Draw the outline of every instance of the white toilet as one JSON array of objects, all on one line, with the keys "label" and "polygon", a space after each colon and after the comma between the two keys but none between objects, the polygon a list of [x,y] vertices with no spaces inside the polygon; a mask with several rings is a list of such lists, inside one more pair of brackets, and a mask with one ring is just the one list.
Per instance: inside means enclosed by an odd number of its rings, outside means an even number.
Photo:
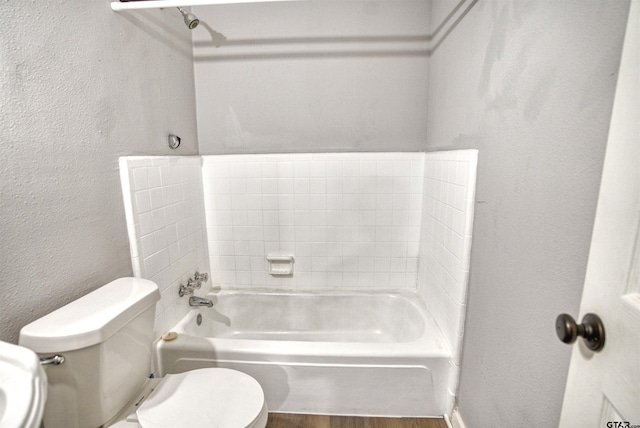
[{"label": "white toilet", "polygon": [[155,306],[160,297],[157,285],[149,280],[134,278],[120,278],[22,328],[18,344],[34,350],[41,358],[59,355],[65,358],[62,364],[45,366],[49,386],[43,421],[45,428],[124,427],[155,427],[188,428],[209,427],[232,428],[265,428],[267,420],[267,408],[263,391],[256,380],[244,373],[222,368],[206,368],[179,374],[169,375],[162,379],[149,379]]}]

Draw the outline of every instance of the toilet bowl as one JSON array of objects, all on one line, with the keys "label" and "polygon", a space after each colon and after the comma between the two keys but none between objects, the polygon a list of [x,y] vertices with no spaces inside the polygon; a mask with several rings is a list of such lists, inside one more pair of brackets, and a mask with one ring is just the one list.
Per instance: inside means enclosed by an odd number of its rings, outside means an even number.
[{"label": "toilet bowl", "polygon": [[93,428],[101,426],[157,428],[193,428],[204,427],[241,428],[262,428],[266,426],[268,412],[263,391],[258,382],[248,375],[234,370],[219,368],[206,368],[166,376],[162,379],[149,379],[155,306],[160,297],[157,285],[149,280],[134,278],[120,278],[24,327],[20,333],[19,344],[35,351],[40,357],[63,356],[65,361],[59,365],[47,365],[46,370],[49,386],[43,421],[45,428]]}]

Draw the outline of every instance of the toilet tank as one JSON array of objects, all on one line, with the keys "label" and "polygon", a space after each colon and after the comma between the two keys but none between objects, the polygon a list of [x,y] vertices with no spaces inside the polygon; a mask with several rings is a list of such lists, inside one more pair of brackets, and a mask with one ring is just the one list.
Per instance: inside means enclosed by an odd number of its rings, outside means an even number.
[{"label": "toilet tank", "polygon": [[41,357],[47,357],[57,354],[64,356],[65,360],[61,365],[45,365],[49,386],[43,421],[45,428],[66,428],[99,427],[113,417],[141,389],[149,375],[155,311],[155,303],[161,298],[157,285],[151,281],[137,278],[120,278],[23,327],[20,333],[19,344],[33,350]]}]

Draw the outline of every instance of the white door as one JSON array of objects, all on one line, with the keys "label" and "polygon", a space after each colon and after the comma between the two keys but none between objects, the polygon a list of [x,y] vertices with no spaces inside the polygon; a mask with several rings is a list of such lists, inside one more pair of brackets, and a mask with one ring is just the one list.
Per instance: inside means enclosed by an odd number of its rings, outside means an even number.
[{"label": "white door", "polygon": [[605,344],[601,351],[595,353],[587,349],[581,337],[574,346],[560,421],[561,427],[640,427],[640,0],[632,0],[615,99],[585,283],[578,324],[585,313],[595,313],[602,319],[605,330]]}]

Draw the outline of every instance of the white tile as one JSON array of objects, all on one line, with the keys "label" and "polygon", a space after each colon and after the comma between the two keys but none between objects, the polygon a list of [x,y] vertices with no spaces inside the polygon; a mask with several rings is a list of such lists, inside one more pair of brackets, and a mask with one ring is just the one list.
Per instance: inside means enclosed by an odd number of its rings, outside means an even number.
[{"label": "white tile", "polygon": [[150,195],[148,190],[139,191],[135,192],[135,201],[136,213],[140,214],[151,210],[152,206],[151,205],[151,200]]},{"label": "white tile", "polygon": [[408,194],[394,194],[393,197],[393,209],[396,210],[407,210],[409,209],[411,196]]},{"label": "white tile", "polygon": [[343,217],[343,212],[339,210],[331,210],[327,211],[327,225],[330,226],[341,226],[345,225],[344,216]]},{"label": "white tile", "polygon": [[376,238],[376,227],[374,226],[360,226],[358,229],[358,240],[361,242],[371,242],[371,243],[375,242]]},{"label": "white tile", "polygon": [[408,273],[417,273],[418,271],[418,258],[407,258],[407,262],[406,267]]},{"label": "white tile", "polygon": [[230,194],[231,192],[231,181],[232,180],[224,178],[226,179],[220,179],[216,180],[212,183],[213,187],[213,190],[212,188],[214,194]]},{"label": "white tile", "polygon": [[376,196],[376,209],[379,210],[389,210],[393,209],[394,205],[394,195],[390,194],[382,194],[378,193]]},{"label": "white tile", "polygon": [[356,244],[357,248],[356,253],[359,257],[364,257],[371,258],[376,256],[376,243],[370,240],[366,241],[362,240]]},{"label": "white tile", "polygon": [[394,161],[392,160],[378,160],[377,163],[377,176],[380,177],[390,177],[394,175]]},{"label": "white tile", "polygon": [[288,193],[292,193],[293,185],[292,181],[289,179],[262,178],[261,178],[260,183],[261,193],[265,194]]},{"label": "white tile", "polygon": [[[258,194],[262,193],[262,180],[259,178],[251,178],[246,180],[246,193],[251,194]],[[275,179],[264,179],[266,180],[270,180],[274,182],[275,185]],[[264,192],[264,193],[268,193],[269,192]]]},{"label": "white tile", "polygon": [[375,256],[378,257],[391,257],[392,251],[392,246],[393,246],[391,242],[376,242],[375,245]]},{"label": "white tile", "polygon": [[411,159],[410,175],[413,177],[423,177],[425,174],[424,168],[425,166],[425,162],[421,155],[420,157],[422,159],[412,160]]},{"label": "white tile", "polygon": [[327,178],[340,178],[343,176],[343,172],[342,168],[343,166],[341,161],[336,160],[326,161],[326,174]]},{"label": "white tile", "polygon": [[342,195],[336,194],[327,194],[326,197],[326,209],[331,210],[340,210],[343,208],[343,204]]},{"label": "white tile", "polygon": [[[297,243],[301,243],[309,242],[311,239],[311,228],[307,225],[300,225],[296,224],[295,229],[295,238]],[[296,248],[298,248],[298,246],[296,243]]]},{"label": "white tile", "polygon": [[307,161],[297,161],[293,163],[293,177],[296,178],[309,178],[309,162]]},{"label": "white tile", "polygon": [[153,234],[149,234],[141,237],[141,257],[145,258],[148,257],[156,252],[156,244],[155,239]]},{"label": "white tile", "polygon": [[293,191],[296,194],[309,194],[310,192],[310,183],[308,178],[294,178],[294,182]]},{"label": "white tile", "polygon": [[259,256],[264,254],[264,242],[262,241],[250,241],[249,244],[249,255],[254,256]]},{"label": "white tile", "polygon": [[239,179],[246,178],[246,164],[242,162],[232,162],[230,163],[229,176],[232,178]]},{"label": "white tile", "polygon": [[150,233],[154,231],[153,221],[153,217],[150,211],[139,215],[138,223],[139,227],[139,231],[140,235],[145,235]]},{"label": "white tile", "polygon": [[343,287],[349,288],[353,288],[358,287],[359,283],[359,274],[356,272],[344,272],[343,275]]},{"label": "white tile", "polygon": [[411,170],[412,160],[397,160],[393,162],[393,176],[399,177],[408,176],[412,176]]},{"label": "white tile", "polygon": [[375,210],[376,206],[376,194],[361,194],[363,195],[359,195],[358,199],[359,207],[360,210]]},{"label": "white tile", "polygon": [[279,228],[276,226],[265,226],[263,230],[264,230],[264,238],[265,242],[277,242],[279,239]]},{"label": "white tile", "polygon": [[251,269],[250,257],[248,256],[236,256],[235,259],[235,269],[238,271],[250,271]]},{"label": "white tile", "polygon": [[453,180],[450,180],[454,183],[460,186],[466,187],[468,185],[469,173],[468,163],[464,163],[461,167],[457,168]]},{"label": "white tile", "polygon": [[[407,257],[418,257],[419,255],[420,242],[408,242],[407,245]],[[423,245],[427,245],[426,241]]]},{"label": "white tile", "polygon": [[346,194],[354,194],[361,193],[360,185],[360,181],[358,178],[354,177],[348,177],[343,179],[343,193]]},{"label": "white tile", "polygon": [[247,179],[241,178],[237,178],[229,180],[230,188],[229,187],[231,195],[236,195],[243,194],[247,193]]},{"label": "white tile", "polygon": [[376,192],[377,183],[376,181],[376,177],[364,177],[359,179],[359,192],[357,193],[371,194],[375,194]]},{"label": "white tile", "polygon": [[309,204],[308,208],[311,210],[326,210],[327,206],[327,199],[325,195],[323,194],[311,194],[313,195],[309,195]]},{"label": "white tile", "polygon": [[391,257],[400,258],[406,258],[407,256],[407,250],[408,244],[404,241],[400,241],[402,242],[392,242],[391,245]]},{"label": "white tile", "polygon": [[[287,194],[285,195],[277,195],[277,197],[267,198],[263,197],[261,201],[261,205],[262,209],[278,209],[282,212],[294,209],[294,199],[293,195]],[[266,206],[264,205],[265,201],[267,202]]]},{"label": "white tile", "polygon": [[249,286],[251,285],[251,272],[249,271],[237,271],[236,274],[236,284],[238,287]]},{"label": "white tile", "polygon": [[360,210],[358,213],[358,224],[362,226],[375,226],[376,224],[376,211],[374,210]]},{"label": "white tile", "polygon": [[390,272],[395,273],[405,273],[407,268],[407,259],[404,257],[394,257],[390,259]]},{"label": "white tile", "polygon": [[149,189],[149,194],[151,206],[154,209],[161,208],[165,206],[163,198],[163,190],[160,188]]},{"label": "white tile", "polygon": [[376,177],[377,173],[376,172],[376,161],[362,160],[364,161],[360,161],[360,174],[358,174],[362,177]]},{"label": "white tile", "polygon": [[[391,259],[387,257],[379,257],[375,259],[375,272],[382,272],[389,273],[391,270]],[[388,282],[388,275],[386,281]]]},{"label": "white tile", "polygon": [[148,185],[150,189],[151,188],[160,187],[162,184],[160,173],[160,168],[158,167],[148,167],[147,170]]},{"label": "white tile", "polygon": [[326,216],[326,212],[321,210],[319,211],[313,211],[309,212],[309,224],[312,226],[326,226],[327,224]]},{"label": "white tile", "polygon": [[311,266],[312,272],[322,272],[326,271],[327,267],[327,258],[325,257],[311,257]]},{"label": "white tile", "polygon": [[393,224],[393,215],[394,211],[392,210],[377,210],[376,213],[376,225],[385,226],[389,226]]},{"label": "white tile", "polygon": [[406,285],[406,274],[404,273],[390,273],[389,278],[389,284],[390,288],[397,288],[395,289],[404,288]]},{"label": "white tile", "polygon": [[278,217],[280,226],[295,226],[296,222],[295,221],[295,211],[287,210],[288,211],[280,210],[278,212]]},{"label": "white tile", "polygon": [[411,178],[403,178],[405,177],[397,178],[397,177],[393,179],[393,193],[396,194],[406,194],[411,193]]},{"label": "white tile", "polygon": [[406,244],[407,240],[408,242],[409,228],[406,226],[393,226],[391,227],[392,231],[392,242],[401,242]]},{"label": "white tile", "polygon": [[263,195],[262,198],[262,208],[265,210],[277,210],[278,208],[278,196],[276,195]]},{"label": "white tile", "polygon": [[294,212],[294,221],[296,225],[303,225],[308,226],[310,223],[310,211],[304,210],[297,210],[295,211]]},{"label": "white tile", "polygon": [[293,176],[293,163],[291,162],[278,162],[277,165],[277,177],[280,178],[292,178]]},{"label": "white tile", "polygon": [[386,194],[393,193],[393,178],[391,177],[376,177],[376,192],[379,194]]},{"label": "white tile", "polygon": [[[169,206],[164,207],[165,220],[167,224],[168,225],[176,223],[178,220],[178,214],[176,210],[176,206],[171,205]],[[199,214],[199,215],[204,213],[200,209]]]},{"label": "white tile", "polygon": [[343,179],[341,178],[327,178],[326,181],[326,192],[328,193],[337,194],[341,194],[343,191]]},{"label": "white tile", "polygon": [[410,180],[410,193],[413,194],[417,194],[421,195],[423,192],[423,181],[422,177],[411,177]]},{"label": "white tile", "polygon": [[133,176],[134,190],[138,191],[141,190],[145,190],[149,188],[148,177],[147,172],[147,168],[133,168]]},{"label": "white tile", "polygon": [[323,178],[326,177],[326,163],[323,161],[312,161],[309,165],[309,176],[312,177],[319,177]]},{"label": "white tile", "polygon": [[343,161],[342,165],[342,169],[343,177],[358,177],[360,174],[360,168],[359,161],[354,161],[348,160],[350,161]]},{"label": "white tile", "polygon": [[[343,249],[341,241],[332,242],[332,241],[328,239],[328,241],[326,245],[326,252],[328,256],[336,257],[341,259],[343,254]],[[327,233],[329,236],[329,229],[331,228],[326,228],[328,229]]]},{"label": "white tile", "polygon": [[279,218],[278,211],[263,211],[263,225],[268,226],[274,226],[279,225]]},{"label": "white tile", "polygon": [[249,256],[250,254],[250,242],[247,240],[237,240],[233,242],[233,253],[236,257],[241,256]]},{"label": "white tile", "polygon": [[[262,210],[262,195],[250,194],[245,196],[246,209],[249,210]],[[233,208],[233,203],[232,206]]]},{"label": "white tile", "polygon": [[323,178],[311,178],[309,182],[309,192],[313,194],[322,194],[326,193],[326,180]]},{"label": "white tile", "polygon": [[285,242],[295,242],[295,231],[294,227],[290,226],[287,227],[281,226],[279,230],[280,239],[281,245],[281,250],[285,251],[285,248],[282,248]]},{"label": "white tile", "polygon": [[394,210],[393,213],[392,224],[395,226],[408,226],[409,224],[409,212],[406,210]]},{"label": "white tile", "polygon": [[169,224],[165,229],[165,238],[167,243],[170,244],[177,241],[177,229],[175,224]]}]

